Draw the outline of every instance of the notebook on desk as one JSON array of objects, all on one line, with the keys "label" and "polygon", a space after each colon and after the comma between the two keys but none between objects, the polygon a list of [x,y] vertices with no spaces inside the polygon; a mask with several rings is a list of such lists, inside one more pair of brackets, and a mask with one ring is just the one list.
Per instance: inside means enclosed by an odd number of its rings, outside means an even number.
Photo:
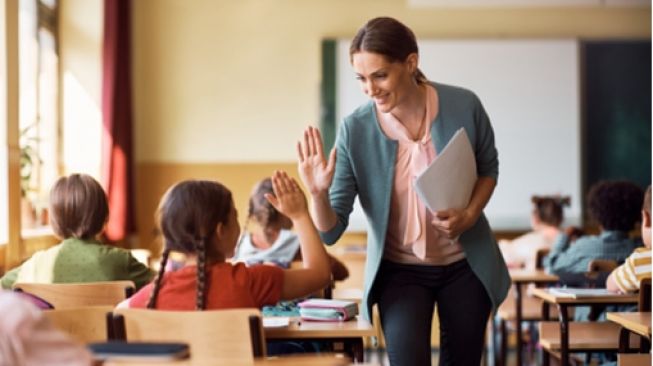
[{"label": "notebook on desk", "polygon": [[553,295],[561,297],[567,297],[576,299],[581,298],[601,297],[608,296],[613,296],[617,294],[608,290],[604,288],[582,288],[566,287],[564,288],[550,288],[549,292]]},{"label": "notebook on desk", "polygon": [[358,305],[356,302],[344,300],[320,299],[309,299],[299,304],[301,318],[306,320],[323,321],[345,321],[354,318],[358,313]]}]

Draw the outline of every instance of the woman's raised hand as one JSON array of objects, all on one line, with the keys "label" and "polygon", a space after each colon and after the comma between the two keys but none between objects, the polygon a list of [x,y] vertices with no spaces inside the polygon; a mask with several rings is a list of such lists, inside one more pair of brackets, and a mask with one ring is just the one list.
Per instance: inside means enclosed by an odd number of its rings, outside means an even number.
[{"label": "woman's raised hand", "polygon": [[304,131],[303,140],[298,142],[297,147],[299,160],[298,167],[299,173],[302,180],[313,196],[326,192],[330,186],[334,175],[336,158],[335,149],[332,149],[327,162],[324,155],[321,134],[317,128],[310,126]]},{"label": "woman's raised hand", "polygon": [[271,178],[274,195],[269,193],[265,195],[266,199],[280,212],[292,220],[294,220],[308,214],[308,208],[306,198],[297,181],[293,178],[288,176],[285,171],[275,171]]}]

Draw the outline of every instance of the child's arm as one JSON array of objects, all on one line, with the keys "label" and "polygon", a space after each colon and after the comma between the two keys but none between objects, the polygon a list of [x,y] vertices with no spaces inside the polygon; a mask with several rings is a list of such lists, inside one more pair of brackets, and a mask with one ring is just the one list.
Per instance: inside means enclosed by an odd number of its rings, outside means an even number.
[{"label": "child's arm", "polygon": [[272,178],[274,195],[267,193],[266,198],[278,211],[290,218],[299,238],[303,264],[304,268],[284,271],[284,281],[282,289],[281,299],[292,299],[305,296],[328,285],[330,278],[330,270],[329,259],[317,231],[309,214],[305,195],[295,180],[282,171],[276,171]]}]

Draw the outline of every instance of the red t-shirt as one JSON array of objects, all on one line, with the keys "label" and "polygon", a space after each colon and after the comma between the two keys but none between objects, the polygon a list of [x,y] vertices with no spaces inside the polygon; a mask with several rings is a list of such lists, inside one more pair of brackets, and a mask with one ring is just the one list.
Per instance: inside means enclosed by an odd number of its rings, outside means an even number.
[{"label": "red t-shirt", "polygon": [[[206,298],[206,309],[218,309],[251,307],[260,308],[265,305],[274,305],[280,300],[283,281],[283,269],[274,266],[262,265],[248,267],[242,263],[235,264],[227,263],[218,263],[207,269]],[[195,310],[197,285],[196,266],[187,266],[179,270],[166,273],[162,281],[155,307],[162,310]],[[153,285],[149,283],[130,298],[129,304],[130,308],[145,308],[147,304]]]}]

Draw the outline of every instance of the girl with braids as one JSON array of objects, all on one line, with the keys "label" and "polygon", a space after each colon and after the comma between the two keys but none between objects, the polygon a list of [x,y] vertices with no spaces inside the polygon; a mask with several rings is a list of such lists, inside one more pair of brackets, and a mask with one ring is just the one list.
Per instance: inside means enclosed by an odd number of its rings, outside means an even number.
[{"label": "girl with braids", "polygon": [[[159,223],[164,239],[164,249],[159,273],[153,282],[119,305],[123,307],[181,310],[256,307],[275,304],[280,300],[297,298],[306,295],[326,286],[329,280],[329,269],[327,256],[308,212],[306,198],[296,181],[283,172],[276,171],[271,180],[273,193],[264,195],[274,208],[288,217],[297,230],[304,256],[302,269],[285,270],[274,266],[262,266],[248,267],[241,263],[234,264],[224,261],[232,256],[240,233],[236,210],[229,190],[218,182],[193,180],[180,182],[171,188],[163,197],[158,210]],[[187,265],[181,269],[173,272],[165,272],[166,263],[171,251],[181,252],[189,258]]]},{"label": "girl with braids", "polygon": [[564,220],[563,208],[570,205],[570,198],[567,196],[563,197],[554,195],[555,196],[532,196],[531,200],[533,207],[531,214],[531,226],[533,230],[512,240],[503,240],[499,242],[500,249],[508,266],[514,268],[536,269],[535,256],[537,251],[541,249],[550,249],[561,230],[561,225]]},{"label": "girl with braids", "polygon": [[[280,212],[264,197],[268,194],[273,193],[272,182],[271,178],[265,178],[256,184],[249,199],[248,215],[233,261],[243,261],[249,265],[262,264],[270,264],[288,268],[291,262],[302,258],[298,236],[291,231],[293,225],[291,220]],[[341,281],[347,278],[349,273],[345,265],[333,256],[328,255],[333,280]]]}]

